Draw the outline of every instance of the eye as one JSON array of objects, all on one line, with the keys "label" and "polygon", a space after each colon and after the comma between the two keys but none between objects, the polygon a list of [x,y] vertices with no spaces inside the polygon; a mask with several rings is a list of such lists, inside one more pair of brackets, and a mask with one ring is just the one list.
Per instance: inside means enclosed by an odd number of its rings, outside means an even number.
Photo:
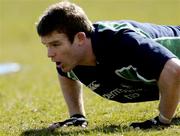
[{"label": "eye", "polygon": [[53,43],[52,44],[53,47],[61,46],[63,44],[60,42],[55,42]]},{"label": "eye", "polygon": [[53,47],[56,47],[60,45],[61,44],[52,44]]}]

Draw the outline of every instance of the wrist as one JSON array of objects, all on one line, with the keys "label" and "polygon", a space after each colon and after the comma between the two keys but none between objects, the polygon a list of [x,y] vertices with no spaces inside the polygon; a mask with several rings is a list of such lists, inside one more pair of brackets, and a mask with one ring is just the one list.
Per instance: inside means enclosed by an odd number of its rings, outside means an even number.
[{"label": "wrist", "polygon": [[75,117],[78,118],[86,118],[84,115],[80,114],[75,114],[69,117],[71,118]]},{"label": "wrist", "polygon": [[158,118],[160,122],[166,124],[170,124],[172,119],[168,119],[168,118],[161,114],[159,114]]}]

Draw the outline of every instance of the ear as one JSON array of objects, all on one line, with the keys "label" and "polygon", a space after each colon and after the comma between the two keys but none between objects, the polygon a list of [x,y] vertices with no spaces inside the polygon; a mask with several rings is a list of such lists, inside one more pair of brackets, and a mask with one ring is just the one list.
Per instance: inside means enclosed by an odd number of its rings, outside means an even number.
[{"label": "ear", "polygon": [[79,45],[83,45],[86,39],[87,38],[85,33],[83,32],[78,32],[75,36],[75,40],[78,44]]}]

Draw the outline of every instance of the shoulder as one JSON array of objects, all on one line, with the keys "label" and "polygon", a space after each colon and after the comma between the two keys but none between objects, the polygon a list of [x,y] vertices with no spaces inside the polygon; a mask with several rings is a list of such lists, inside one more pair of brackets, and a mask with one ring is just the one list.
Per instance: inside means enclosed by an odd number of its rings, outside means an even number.
[{"label": "shoulder", "polygon": [[98,21],[93,24],[96,30],[97,28],[98,32],[102,32],[108,30],[114,31],[118,31],[126,29],[134,29],[132,24],[130,24],[134,21],[124,20],[118,20],[120,21],[116,20],[118,21]]}]

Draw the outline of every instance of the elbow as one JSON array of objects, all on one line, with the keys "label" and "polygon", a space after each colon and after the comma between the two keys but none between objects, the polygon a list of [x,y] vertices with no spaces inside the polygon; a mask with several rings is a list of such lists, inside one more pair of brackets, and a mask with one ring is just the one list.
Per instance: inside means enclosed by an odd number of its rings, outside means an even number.
[{"label": "elbow", "polygon": [[180,60],[178,59],[173,59],[174,63],[173,61],[174,65],[171,66],[171,73],[173,78],[174,84],[178,86],[179,88],[180,86]]},{"label": "elbow", "polygon": [[175,72],[175,76],[176,82],[178,85],[179,87],[180,85],[180,65],[177,70]]}]

